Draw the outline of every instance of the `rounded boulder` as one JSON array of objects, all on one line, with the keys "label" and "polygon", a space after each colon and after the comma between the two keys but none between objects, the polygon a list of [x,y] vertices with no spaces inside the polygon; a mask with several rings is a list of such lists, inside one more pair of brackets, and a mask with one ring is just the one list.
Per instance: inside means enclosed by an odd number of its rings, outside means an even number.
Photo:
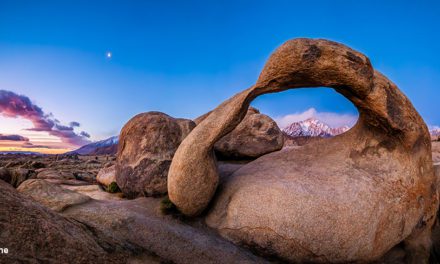
[{"label": "rounded boulder", "polygon": [[142,196],[159,196],[167,193],[167,178],[168,170],[175,152],[181,142],[191,131],[195,127],[195,123],[191,120],[174,118],[163,113],[157,112],[146,112],[138,115],[131,119],[123,128],[121,132],[116,164],[116,182],[126,197],[131,198]]}]

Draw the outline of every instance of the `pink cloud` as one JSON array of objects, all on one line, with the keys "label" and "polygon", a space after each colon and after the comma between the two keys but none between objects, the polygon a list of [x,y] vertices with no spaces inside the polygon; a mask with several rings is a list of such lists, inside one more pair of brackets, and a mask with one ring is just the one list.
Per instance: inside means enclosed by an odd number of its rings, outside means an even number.
[{"label": "pink cloud", "polygon": [[79,123],[74,121],[69,124],[69,126],[61,125],[57,119],[55,119],[51,113],[47,114],[42,110],[42,108],[32,103],[30,99],[27,96],[15,94],[14,92],[4,90],[0,90],[0,114],[6,117],[16,118],[21,117],[31,121],[34,127],[27,130],[43,132],[46,132],[53,136],[60,138],[63,143],[76,146],[81,146],[90,142],[88,139],[81,134],[78,134],[74,131],[74,127],[78,127]]}]

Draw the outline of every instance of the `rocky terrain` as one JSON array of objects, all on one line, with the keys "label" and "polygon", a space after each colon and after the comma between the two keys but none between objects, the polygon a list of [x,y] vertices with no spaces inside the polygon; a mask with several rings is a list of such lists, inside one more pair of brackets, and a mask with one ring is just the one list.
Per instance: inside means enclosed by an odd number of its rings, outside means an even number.
[{"label": "rocky terrain", "polygon": [[[64,155],[28,155],[18,154],[0,155],[0,247],[8,247],[8,253],[0,255],[0,263],[429,263],[438,263],[440,254],[440,229],[437,218],[440,165],[432,165],[440,161],[440,142],[431,142],[428,129],[407,98],[385,77],[373,69],[367,57],[345,46],[325,40],[297,39],[285,43],[269,59],[255,86],[241,92],[195,120],[176,118],[160,112],[141,113],[127,122],[120,133],[118,144],[114,139],[98,143]],[[351,129],[341,134],[314,120],[308,120],[306,125],[293,125],[288,131],[307,128],[309,132],[286,136],[271,118],[250,107],[249,103],[258,95],[309,86],[330,86],[349,99],[360,109],[362,119]],[[117,150],[116,155],[97,155],[109,147]],[[301,144],[285,147],[285,141],[301,138]]]},{"label": "rocky terrain", "polygon": [[[57,259],[69,258],[74,263],[89,263],[100,260],[110,263],[160,263],[164,261],[181,263],[224,263],[223,258],[233,263],[240,259],[245,263],[254,263],[277,262],[272,255],[257,256],[246,248],[238,247],[226,241],[205,226],[203,219],[185,219],[178,215],[169,214],[167,205],[163,203],[163,198],[141,197],[134,200],[126,199],[121,192],[110,193],[107,187],[115,180],[114,167],[116,156],[84,156],[0,155],[0,178],[19,188],[15,191],[4,183],[0,183],[3,195],[7,189],[14,199],[9,201],[2,195],[2,215],[18,215],[16,211],[5,211],[5,208],[19,201],[28,203],[22,214],[29,220],[56,226],[65,233],[58,234],[66,244],[76,243],[89,248],[90,257],[87,259],[83,248],[76,246],[65,252],[65,245],[57,249],[56,243],[47,236],[37,241],[38,235],[20,229],[21,236],[17,236],[17,231],[11,234],[20,245],[10,243],[10,239],[2,239],[3,244],[9,247],[10,255],[1,257],[9,263],[17,263],[21,261],[48,260],[52,263],[58,263]],[[245,163],[222,163],[218,164],[224,181],[233,172],[242,167]],[[405,255],[403,247],[395,247],[380,263],[386,263],[390,260],[402,263]],[[435,162],[440,163],[440,142],[432,142],[433,158]],[[3,230],[20,227],[25,228],[29,222],[7,226],[8,221],[2,220],[1,226]],[[41,219],[33,219],[28,216],[29,210],[35,210]],[[39,251],[23,254],[21,250],[28,250],[35,247]],[[75,232],[76,237],[66,237],[67,232]],[[36,239],[31,242],[21,243],[29,238]],[[5,176],[5,170],[9,171],[10,176]],[[12,254],[12,249],[21,251]],[[44,230],[52,236],[51,230]],[[104,178],[106,170],[109,175]]]}]

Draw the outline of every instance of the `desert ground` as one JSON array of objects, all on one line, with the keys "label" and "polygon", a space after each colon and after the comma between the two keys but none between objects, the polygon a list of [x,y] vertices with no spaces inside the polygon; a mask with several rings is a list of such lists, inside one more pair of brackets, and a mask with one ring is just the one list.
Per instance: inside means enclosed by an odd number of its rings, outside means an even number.
[{"label": "desert ground", "polygon": [[[80,232],[93,232],[92,236],[98,245],[105,245],[104,250],[113,252],[111,261],[101,256],[102,260],[118,262],[125,258],[131,263],[162,263],[166,261],[191,263],[232,263],[238,260],[249,263],[283,262],[274,256],[231,243],[223,238],[205,224],[203,218],[187,218],[176,212],[167,199],[150,197],[141,197],[133,200],[127,199],[119,189],[110,190],[108,180],[101,178],[102,184],[97,179],[98,172],[114,168],[116,156],[112,155],[92,156],[66,155],[0,155],[0,175],[5,180],[5,171],[9,171],[11,185],[23,194],[53,213],[58,214],[80,226]],[[374,263],[404,263],[405,251],[400,245],[392,249],[381,259]],[[247,162],[219,162],[219,169],[224,179]],[[432,146],[434,163],[440,163],[440,141],[433,141]],[[50,252],[55,245],[45,244],[48,254],[52,256]],[[23,240],[22,242],[33,244],[36,242]],[[50,224],[50,219],[45,219],[43,223]],[[439,243],[434,245],[436,251],[440,247]],[[67,249],[66,254],[70,254]]]}]

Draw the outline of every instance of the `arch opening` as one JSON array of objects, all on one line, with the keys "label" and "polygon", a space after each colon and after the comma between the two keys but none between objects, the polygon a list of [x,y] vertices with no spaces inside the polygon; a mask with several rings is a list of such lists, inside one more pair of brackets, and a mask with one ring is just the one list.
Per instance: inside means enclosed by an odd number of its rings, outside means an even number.
[{"label": "arch opening", "polygon": [[285,142],[284,146],[302,145],[319,138],[329,138],[346,132],[352,128],[356,123],[359,117],[359,111],[352,102],[336,91],[332,88],[326,87],[318,87],[314,88],[302,88],[292,89],[277,93],[260,95],[251,102],[251,106],[260,110],[260,112],[270,116],[277,124],[285,136]]}]

